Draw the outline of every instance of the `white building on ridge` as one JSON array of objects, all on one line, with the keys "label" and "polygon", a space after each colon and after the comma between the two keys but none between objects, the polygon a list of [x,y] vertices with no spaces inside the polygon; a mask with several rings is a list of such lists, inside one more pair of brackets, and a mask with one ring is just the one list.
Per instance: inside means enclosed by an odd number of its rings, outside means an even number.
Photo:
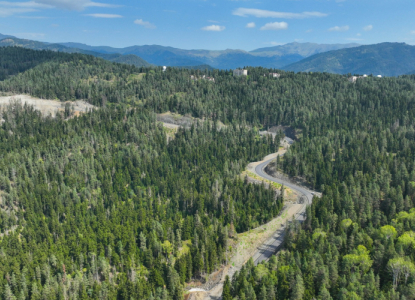
[{"label": "white building on ridge", "polygon": [[248,75],[248,71],[244,69],[235,69],[233,72],[233,76],[246,76]]}]

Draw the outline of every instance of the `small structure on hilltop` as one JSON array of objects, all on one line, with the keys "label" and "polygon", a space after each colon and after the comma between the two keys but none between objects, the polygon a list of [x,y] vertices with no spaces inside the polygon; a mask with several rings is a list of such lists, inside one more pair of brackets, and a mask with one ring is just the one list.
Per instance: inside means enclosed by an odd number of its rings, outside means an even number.
[{"label": "small structure on hilltop", "polygon": [[167,69],[167,67],[165,66],[163,66],[163,71],[164,73]]},{"label": "small structure on hilltop", "polygon": [[382,78],[382,75],[377,75],[377,78]]},{"label": "small structure on hilltop", "polygon": [[198,77],[194,75],[192,75],[191,74],[190,79],[195,81],[196,80],[206,80],[211,82],[215,82],[215,78],[211,77],[207,77],[206,75],[201,76],[203,77]]},{"label": "small structure on hilltop", "polygon": [[248,75],[248,71],[244,69],[235,69],[233,72],[233,76],[246,76]]},{"label": "small structure on hilltop", "polygon": [[[365,74],[362,76],[352,76],[349,78],[348,79],[349,82],[355,83],[357,80],[357,79],[366,78],[369,76]],[[378,77],[380,76],[379,74]]]},{"label": "small structure on hilltop", "polygon": [[271,76],[274,78],[280,78],[281,74],[279,73],[270,73],[270,77]]},{"label": "small structure on hilltop", "polygon": [[350,82],[355,83],[357,81],[358,77],[357,76],[353,76],[348,79],[349,81]]}]

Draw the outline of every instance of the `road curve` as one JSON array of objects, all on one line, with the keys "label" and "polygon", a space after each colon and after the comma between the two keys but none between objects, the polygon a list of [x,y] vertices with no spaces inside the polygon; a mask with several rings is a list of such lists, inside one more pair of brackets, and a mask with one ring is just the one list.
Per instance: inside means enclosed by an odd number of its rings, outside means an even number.
[{"label": "road curve", "polygon": [[[264,172],[264,169],[274,158],[261,162],[255,169],[255,173],[259,176],[265,179],[282,184],[291,189],[296,191],[305,196],[305,203],[294,216],[297,220],[301,222],[305,220],[306,206],[312,203],[313,196],[312,192],[303,187],[301,187],[287,181],[276,178],[269,175]],[[260,262],[268,260],[271,256],[277,252],[283,243],[285,236],[285,228],[283,227],[274,233],[272,237],[268,239],[265,243],[261,245],[252,257],[256,266]],[[217,284],[210,290],[205,292],[203,300],[216,300],[221,299],[222,290],[225,276],[223,276],[221,282]],[[228,273],[229,277],[232,278],[235,271],[235,268],[232,273]]]},{"label": "road curve", "polygon": [[[312,192],[305,188],[294,184],[285,180],[276,178],[269,175],[265,173],[264,169],[274,158],[265,161],[256,166],[255,171],[259,176],[265,179],[282,184],[287,187],[298,192],[304,196],[305,196],[305,200],[304,204],[295,215],[295,219],[301,222],[305,221],[306,213],[306,206],[312,203],[313,196],[313,192]],[[281,228],[275,232],[272,237],[265,242],[257,251],[254,255],[253,258],[255,265],[259,264],[260,262],[268,260],[272,255],[276,253],[283,243],[285,236],[285,228]]]}]

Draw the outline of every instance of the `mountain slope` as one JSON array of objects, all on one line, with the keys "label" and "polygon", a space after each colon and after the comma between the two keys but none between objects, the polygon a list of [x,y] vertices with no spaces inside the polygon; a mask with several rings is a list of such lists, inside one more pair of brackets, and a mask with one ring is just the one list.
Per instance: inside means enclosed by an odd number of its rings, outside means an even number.
[{"label": "mountain slope", "polygon": [[12,38],[12,36],[6,35],[4,35],[0,33],[0,40],[7,38]]},{"label": "mountain slope", "polygon": [[306,57],[320,53],[347,48],[356,47],[360,45],[355,43],[345,44],[328,44],[306,43],[302,43],[294,42],[283,45],[280,45],[272,47],[261,48],[250,51],[250,53],[264,55],[288,55],[297,54]]},{"label": "mountain slope", "polygon": [[137,56],[133,55],[129,55],[125,58],[122,54],[116,53],[107,54],[105,53],[101,53],[75,48],[66,47],[66,46],[58,44],[51,44],[30,40],[14,38],[15,37],[7,37],[4,39],[0,40],[0,47],[5,47],[14,46],[21,47],[34,50],[46,50],[57,51],[67,53],[79,53],[86,54],[102,58],[109,61],[114,62],[124,63],[134,65],[140,67],[147,67],[151,65],[143,59]]},{"label": "mountain slope", "polygon": [[260,53],[253,54],[246,51],[229,49],[220,51],[200,50],[186,50],[170,47],[155,45],[134,46],[123,48],[114,48],[102,46],[95,47],[81,44],[71,43],[64,43],[61,45],[70,46],[75,46],[85,50],[103,53],[120,53],[125,55],[132,54],[139,56],[151,63],[156,65],[179,66],[190,66],[209,65],[215,68],[222,69],[232,69],[247,66],[260,66],[272,68],[280,68],[284,66],[299,61],[305,57],[297,54],[283,55],[263,55]]},{"label": "mountain slope", "polygon": [[66,54],[50,51],[34,51],[30,49],[21,48],[13,47],[0,47],[0,81],[1,81],[9,77],[23,72],[45,62],[47,62],[63,56],[68,54]]},{"label": "mountain slope", "polygon": [[259,66],[271,68],[279,68],[299,61],[308,56],[325,51],[357,46],[357,44],[346,44],[324,45],[309,43],[292,43],[281,46],[257,49],[250,52],[234,49],[230,49],[214,51],[208,50],[185,50],[176,48],[157,45],[152,45],[134,46],[123,48],[115,48],[104,46],[93,46],[77,43],[61,43],[61,45],[68,47],[73,47],[89,51],[93,51],[101,53],[112,53],[133,54],[138,56],[153,64],[159,65],[178,66],[193,66],[207,64],[215,68],[222,69],[232,69],[247,66]]},{"label": "mountain slope", "polygon": [[396,76],[405,74],[415,69],[415,46],[411,46],[404,43],[380,43],[382,44],[368,45],[346,49],[337,50],[319,54],[312,56],[301,61],[287,66],[283,69],[298,72],[326,72],[342,74],[350,73],[355,74],[380,74],[384,76]]}]

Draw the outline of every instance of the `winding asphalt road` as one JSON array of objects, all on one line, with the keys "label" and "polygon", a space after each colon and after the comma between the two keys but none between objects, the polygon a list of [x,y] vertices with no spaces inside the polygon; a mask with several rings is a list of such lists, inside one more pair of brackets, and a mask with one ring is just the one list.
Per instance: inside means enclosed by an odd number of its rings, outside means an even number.
[{"label": "winding asphalt road", "polygon": [[[273,177],[265,173],[264,168],[276,158],[272,158],[261,163],[255,168],[255,172],[261,177],[268,180],[282,184],[287,187],[298,192],[303,195],[304,203],[295,215],[295,219],[301,222],[305,220],[306,214],[306,207],[312,203],[313,193],[305,188],[294,184],[284,180]],[[260,262],[268,260],[271,256],[277,252],[283,243],[285,236],[285,228],[283,227],[274,233],[272,237],[268,239],[265,243],[260,246],[252,258],[253,258],[255,265],[259,264]],[[221,299],[224,279],[222,277],[222,281],[215,285],[205,296],[204,300],[216,300]],[[235,271],[235,268],[228,274],[231,279]]]},{"label": "winding asphalt road", "polygon": [[[303,205],[295,215],[295,219],[301,222],[305,221],[306,213],[306,206],[311,204],[313,199],[314,193],[303,187],[296,185],[285,180],[276,178],[269,175],[265,173],[264,168],[272,161],[276,159],[274,158],[263,162],[256,166],[255,171],[259,176],[268,180],[282,184],[287,187],[298,192],[304,196],[303,199],[305,200]],[[285,229],[286,228],[282,227],[274,233],[272,237],[265,242],[257,251],[254,255],[253,258],[255,265],[259,264],[260,262],[268,260],[271,256],[277,252],[283,243],[285,236]]]}]

